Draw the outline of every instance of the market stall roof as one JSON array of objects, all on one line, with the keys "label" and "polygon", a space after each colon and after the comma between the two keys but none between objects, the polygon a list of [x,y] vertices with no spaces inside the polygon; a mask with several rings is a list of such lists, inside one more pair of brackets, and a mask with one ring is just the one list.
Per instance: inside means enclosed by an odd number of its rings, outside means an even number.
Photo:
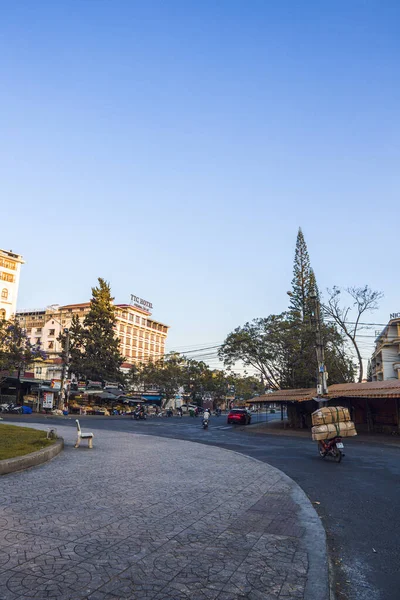
[{"label": "market stall roof", "polygon": [[[400,380],[381,381],[360,383],[351,383],[335,384],[328,387],[328,394],[324,396],[327,400],[342,397],[375,398],[400,398]],[[316,388],[302,388],[294,389],[280,390],[253,398],[249,402],[254,404],[270,402],[303,402],[312,400],[317,396],[317,392]]]}]

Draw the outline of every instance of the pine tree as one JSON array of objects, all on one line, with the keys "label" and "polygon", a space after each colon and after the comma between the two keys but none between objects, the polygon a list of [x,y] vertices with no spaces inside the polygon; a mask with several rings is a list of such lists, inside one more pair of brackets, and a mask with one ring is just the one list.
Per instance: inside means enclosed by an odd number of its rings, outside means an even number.
[{"label": "pine tree", "polygon": [[315,276],[310,266],[310,261],[306,243],[301,228],[299,228],[297,237],[293,272],[292,287],[290,306],[290,310],[295,318],[299,318],[304,322],[307,311],[307,302],[310,291],[310,284],[316,288]]},{"label": "pine tree", "polygon": [[119,341],[115,334],[115,310],[109,284],[100,277],[98,287],[92,288],[92,296],[90,309],[84,320],[83,330],[78,332],[80,340],[82,353],[80,358],[79,373],[89,380],[103,381],[123,381],[123,376],[120,369],[123,359],[119,349]]}]

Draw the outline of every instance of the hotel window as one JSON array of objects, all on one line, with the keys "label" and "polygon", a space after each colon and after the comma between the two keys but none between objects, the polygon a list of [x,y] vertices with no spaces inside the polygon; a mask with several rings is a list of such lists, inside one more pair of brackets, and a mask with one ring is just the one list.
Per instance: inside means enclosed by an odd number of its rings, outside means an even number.
[{"label": "hotel window", "polygon": [[133,322],[134,318],[133,314],[129,313],[129,321]]},{"label": "hotel window", "polygon": [[126,330],[127,334],[131,334],[132,332],[132,328],[129,326],[127,326]]},{"label": "hotel window", "polygon": [[48,349],[54,349],[54,342],[52,341],[51,340],[48,344]]},{"label": "hotel window", "polygon": [[2,300],[6,300],[8,299],[8,295],[9,293],[7,289],[5,287],[3,290],[2,288],[1,296]]},{"label": "hotel window", "polygon": [[37,328],[36,331],[37,334],[42,333],[42,328]]},{"label": "hotel window", "polygon": [[6,316],[6,311],[4,309],[0,309],[0,319],[5,320]]},{"label": "hotel window", "polygon": [[146,323],[146,319],[142,318],[142,325],[144,325],[145,327]]},{"label": "hotel window", "polygon": [[143,338],[144,334],[144,332],[140,330],[139,329],[139,334],[138,332],[139,338]]},{"label": "hotel window", "polygon": [[145,337],[146,340],[150,339],[149,338],[149,333],[146,332],[144,337]]},{"label": "hotel window", "polygon": [[135,340],[132,341],[132,346],[135,347],[137,346],[137,341]]},{"label": "hotel window", "polygon": [[125,326],[124,325],[120,325],[120,332],[125,332]]},{"label": "hotel window", "polygon": [[3,272],[1,272],[0,275],[0,279],[4,281],[6,281],[12,283],[14,282],[14,275]]},{"label": "hotel window", "polygon": [[54,336],[55,334],[55,329],[50,329],[49,332],[49,336]]},{"label": "hotel window", "polygon": [[16,263],[13,262],[3,258],[0,258],[0,266],[1,266],[8,269],[15,270],[16,270]]},{"label": "hotel window", "polygon": [[140,317],[138,316],[135,317],[135,322],[138,324],[140,324]]}]

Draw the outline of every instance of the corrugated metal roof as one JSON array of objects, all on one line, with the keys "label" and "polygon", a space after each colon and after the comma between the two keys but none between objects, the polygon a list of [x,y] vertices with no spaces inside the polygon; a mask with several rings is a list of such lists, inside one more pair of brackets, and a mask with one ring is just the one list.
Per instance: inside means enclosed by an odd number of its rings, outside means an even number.
[{"label": "corrugated metal roof", "polygon": [[[352,383],[336,384],[329,386],[328,390],[327,399],[343,397],[383,398],[400,398],[400,380],[381,381],[360,383]],[[277,402],[281,401],[302,402],[311,400],[317,396],[316,388],[305,388],[301,389],[294,389],[280,390],[251,399],[252,403],[265,402]]]}]

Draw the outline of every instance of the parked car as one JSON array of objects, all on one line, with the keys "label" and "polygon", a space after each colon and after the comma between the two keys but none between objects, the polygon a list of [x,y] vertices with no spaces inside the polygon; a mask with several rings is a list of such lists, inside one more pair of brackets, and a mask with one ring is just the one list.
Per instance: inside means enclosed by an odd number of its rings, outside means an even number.
[{"label": "parked car", "polygon": [[246,409],[231,409],[228,414],[227,421],[228,424],[237,424],[246,425],[251,423],[251,416]]}]

